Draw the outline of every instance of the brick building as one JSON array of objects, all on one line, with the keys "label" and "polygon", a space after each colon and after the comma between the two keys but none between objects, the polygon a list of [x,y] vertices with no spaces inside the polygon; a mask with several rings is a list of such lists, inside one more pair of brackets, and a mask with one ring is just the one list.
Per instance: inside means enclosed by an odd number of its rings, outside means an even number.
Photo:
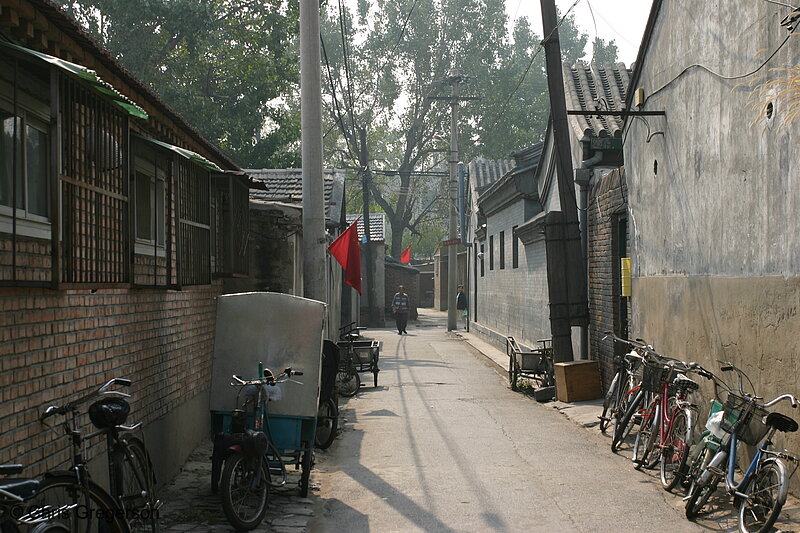
[{"label": "brick building", "polygon": [[[248,181],[239,168],[103,50],[78,25],[47,0],[2,0],[0,20],[0,111],[4,126],[0,144],[0,387],[0,462],[25,462],[31,475],[67,462],[66,442],[41,426],[37,418],[42,406],[65,402],[93,390],[112,377],[132,378],[132,419],[142,423],[161,480],[168,479],[208,430],[208,400],[215,315],[214,297],[221,292],[222,278],[247,272]],[[92,443],[89,458],[105,452],[101,443]]]}]

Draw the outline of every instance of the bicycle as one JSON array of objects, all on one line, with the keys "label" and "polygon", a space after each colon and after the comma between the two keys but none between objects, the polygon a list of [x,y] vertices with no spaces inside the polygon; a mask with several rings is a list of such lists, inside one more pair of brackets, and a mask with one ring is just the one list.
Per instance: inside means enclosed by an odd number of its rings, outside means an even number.
[{"label": "bicycle", "polygon": [[[223,471],[219,482],[223,510],[229,522],[239,531],[252,530],[261,523],[267,511],[270,487],[285,485],[287,476],[286,465],[269,436],[269,423],[267,411],[269,393],[265,388],[287,381],[294,375],[303,374],[288,368],[276,377],[269,369],[264,369],[264,376],[253,380],[246,380],[234,375],[231,385],[239,388],[236,399],[237,408],[233,413],[230,434],[223,438],[221,446],[226,448]],[[311,452],[305,452],[302,461],[303,469],[300,482],[301,496],[307,495],[311,463]],[[219,461],[220,450],[215,441],[214,461]],[[212,487],[216,489],[216,480],[212,471]],[[246,400],[241,405],[239,400],[243,392]],[[253,429],[246,427],[252,418]],[[272,477],[278,477],[281,481],[275,482]]]},{"label": "bicycle", "polygon": [[336,379],[336,383],[339,394],[345,397],[354,397],[361,387],[361,380],[359,372],[360,360],[354,348],[355,341],[360,338],[360,333],[351,331],[342,334],[340,338],[346,342],[346,353],[340,359]]},{"label": "bicycle", "polygon": [[[122,533],[157,532],[160,501],[156,499],[154,489],[155,481],[149,456],[142,440],[127,434],[141,427],[140,423],[130,426],[124,425],[131,408],[126,399],[130,394],[106,389],[117,385],[127,387],[131,385],[131,379],[114,378],[91,393],[61,406],[49,406],[40,417],[41,423],[53,416],[61,415],[65,418],[61,425],[66,436],[70,437],[72,451],[71,470],[46,473],[36,497],[49,504],[58,500],[60,508],[68,508],[69,512],[62,512],[53,520],[73,532],[109,531]],[[83,453],[84,442],[101,435],[105,436],[107,445],[108,471],[110,491],[106,491],[90,479]],[[97,430],[84,437],[78,425],[79,406],[101,396],[88,408],[88,415]]]},{"label": "bicycle", "polygon": [[619,424],[622,417],[627,410],[629,404],[639,387],[638,371],[642,364],[643,357],[636,352],[643,344],[618,337],[608,330],[602,340],[610,336],[616,342],[628,344],[632,348],[631,352],[621,355],[615,355],[614,360],[615,374],[604,397],[603,410],[599,417],[600,421],[599,429],[604,434],[613,419],[615,428],[613,433],[617,433]]},{"label": "bicycle", "polygon": [[[20,533],[19,525],[30,526],[30,533],[71,533],[66,527],[53,521],[52,517],[57,516],[61,513],[68,511],[68,508],[61,508],[48,505],[36,506],[31,503],[31,499],[38,493],[41,484],[40,480],[29,478],[11,478],[0,481],[0,533]],[[4,476],[20,474],[24,467],[20,464],[5,464],[0,466],[0,475]]]},{"label": "bicycle", "polygon": [[[724,480],[726,491],[735,497],[734,503],[738,508],[739,529],[741,533],[765,533],[772,528],[786,500],[789,480],[797,470],[800,460],[787,452],[778,452],[771,449],[773,437],[777,431],[788,433],[797,431],[798,423],[787,416],[765,409],[787,399],[793,408],[797,408],[797,400],[792,394],[783,394],[766,403],[758,402],[761,398],[744,392],[743,378],[747,379],[752,390],[752,383],[745,373],[730,362],[723,362],[720,369],[724,372],[735,371],[738,377],[738,393],[717,379],[729,393],[724,406],[721,427],[725,434],[717,451],[693,483],[685,508],[686,517],[693,521],[701,512],[720,482]],[[734,479],[737,462],[737,450],[739,442],[758,447],[742,478],[738,482]],[[789,474],[786,462],[792,463],[794,467]]]}]

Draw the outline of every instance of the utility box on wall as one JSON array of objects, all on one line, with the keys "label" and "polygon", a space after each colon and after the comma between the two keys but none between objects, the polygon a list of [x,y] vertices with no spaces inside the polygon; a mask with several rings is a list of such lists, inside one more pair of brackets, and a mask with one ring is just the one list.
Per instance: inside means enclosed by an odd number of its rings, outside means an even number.
[{"label": "utility box on wall", "polygon": [[597,361],[571,361],[567,362],[554,363],[555,372],[557,399],[563,402],[572,402],[596,399],[602,397],[599,369]]}]

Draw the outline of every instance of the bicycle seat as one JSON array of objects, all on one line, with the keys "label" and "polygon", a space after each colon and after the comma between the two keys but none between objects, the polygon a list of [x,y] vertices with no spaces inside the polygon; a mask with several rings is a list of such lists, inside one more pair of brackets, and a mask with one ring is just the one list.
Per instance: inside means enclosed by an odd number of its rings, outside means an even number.
[{"label": "bicycle seat", "polygon": [[766,424],[771,427],[773,427],[779,431],[790,433],[798,430],[798,423],[791,418],[782,414],[775,412],[768,413],[766,420]]},{"label": "bicycle seat", "polygon": [[361,337],[360,336],[358,333],[350,333],[346,336],[351,340],[355,340]]},{"label": "bicycle seat", "polygon": [[21,464],[2,464],[0,467],[0,475],[12,475],[21,473],[25,467]]},{"label": "bicycle seat", "polygon": [[672,382],[675,386],[691,390],[695,390],[699,389],[699,384],[690,378],[689,378],[682,374],[678,374]]},{"label": "bicycle seat", "polygon": [[[39,489],[40,481],[35,479],[21,479],[15,480],[4,480],[0,485],[0,490],[4,491],[25,500],[35,495]],[[3,498],[8,499],[8,496]]]}]

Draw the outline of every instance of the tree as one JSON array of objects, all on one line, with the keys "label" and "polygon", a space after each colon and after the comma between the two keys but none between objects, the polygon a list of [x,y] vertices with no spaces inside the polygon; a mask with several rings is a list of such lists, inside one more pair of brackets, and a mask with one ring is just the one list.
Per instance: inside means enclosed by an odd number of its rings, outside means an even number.
[{"label": "tree", "polygon": [[593,54],[592,61],[599,65],[602,65],[606,63],[615,64],[618,60],[618,49],[614,40],[611,40],[607,42],[597,36],[593,42]]},{"label": "tree", "polygon": [[219,146],[243,167],[296,166],[299,162],[299,114],[292,102],[298,86],[298,62],[295,48],[299,17],[297,3],[285,0],[97,0],[61,0],[62,6],[71,14],[132,73],[148,85],[205,137]]},{"label": "tree", "polygon": [[[488,157],[509,157],[509,152],[537,142],[543,136],[549,111],[543,56],[536,53],[540,39],[525,20],[519,21],[509,36],[503,0],[359,0],[356,10],[350,10],[343,0],[329,2],[323,20],[323,43],[327,61],[323,72],[328,119],[325,149],[333,165],[359,168],[364,157],[359,137],[361,128],[367,129],[367,162],[373,170],[381,170],[369,186],[376,205],[386,213],[391,229],[391,254],[397,257],[404,246],[403,237],[406,230],[419,237],[423,225],[429,232],[432,220],[445,218],[448,179],[428,174],[429,170],[446,171],[446,153],[449,134],[449,106],[430,97],[450,94],[444,80],[455,67],[470,78],[462,93],[483,97],[481,101],[463,107],[460,144],[464,161],[478,154]],[[561,34],[566,59],[581,58],[588,38],[575,27],[573,16],[565,18]]]}]

